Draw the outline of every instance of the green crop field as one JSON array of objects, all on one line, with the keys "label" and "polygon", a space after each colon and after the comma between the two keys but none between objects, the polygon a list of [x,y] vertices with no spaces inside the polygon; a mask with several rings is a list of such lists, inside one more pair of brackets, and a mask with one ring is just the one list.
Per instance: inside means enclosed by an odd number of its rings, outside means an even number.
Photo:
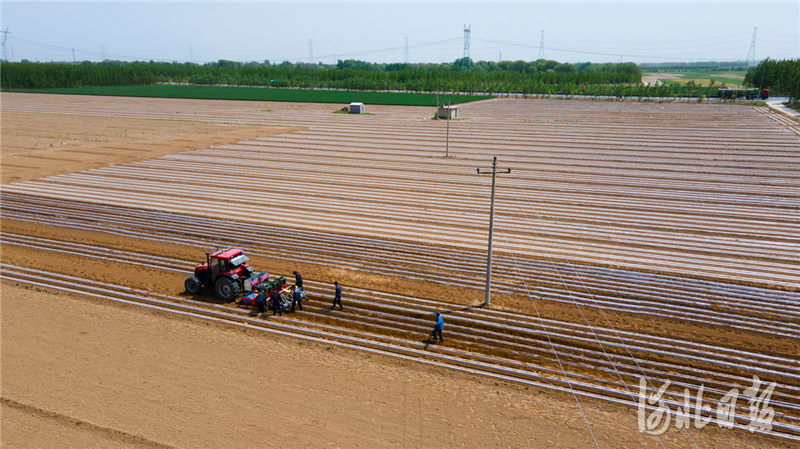
[{"label": "green crop field", "polygon": [[[40,89],[9,89],[8,92],[22,92],[64,94],[174,98],[266,101],[309,102],[347,104],[351,102],[362,102],[367,104],[386,105],[436,106],[436,94],[374,92],[310,90],[236,87],[200,86],[145,85],[144,86],[93,87]],[[456,104],[494,98],[489,96],[445,95],[451,104]]]},{"label": "green crop field", "polygon": [[695,71],[675,74],[681,77],[677,79],[659,79],[665,83],[671,85],[685,84],[692,81],[699,86],[710,86],[712,79],[717,87],[723,84],[729,87],[742,87],[746,71],[729,71],[725,72],[713,71]]}]

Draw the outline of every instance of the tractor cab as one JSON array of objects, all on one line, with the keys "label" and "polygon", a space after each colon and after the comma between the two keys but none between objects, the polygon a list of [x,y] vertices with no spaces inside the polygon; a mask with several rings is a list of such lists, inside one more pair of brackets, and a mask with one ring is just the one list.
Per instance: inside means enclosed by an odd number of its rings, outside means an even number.
[{"label": "tractor cab", "polygon": [[252,273],[252,269],[246,262],[250,259],[244,255],[242,249],[229,249],[210,253],[206,253],[207,259],[206,263],[198,264],[195,268],[195,275],[202,280],[207,277],[212,280],[223,274],[242,276]]}]

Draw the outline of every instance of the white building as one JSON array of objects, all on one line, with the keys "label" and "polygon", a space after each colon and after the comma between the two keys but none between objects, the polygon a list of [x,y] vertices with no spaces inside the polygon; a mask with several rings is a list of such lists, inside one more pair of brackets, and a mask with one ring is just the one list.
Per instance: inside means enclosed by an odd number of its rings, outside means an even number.
[{"label": "white building", "polygon": [[350,113],[359,114],[364,113],[366,112],[364,104],[359,102],[351,102],[349,106],[349,111]]}]

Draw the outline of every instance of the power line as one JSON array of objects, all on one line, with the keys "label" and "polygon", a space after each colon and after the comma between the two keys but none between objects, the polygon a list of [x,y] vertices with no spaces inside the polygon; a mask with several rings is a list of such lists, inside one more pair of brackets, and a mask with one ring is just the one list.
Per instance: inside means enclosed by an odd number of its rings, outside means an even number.
[{"label": "power line", "polygon": [[[162,62],[172,62],[173,60],[154,58],[148,58],[136,56],[137,57],[113,53],[109,53],[105,55],[101,52],[90,50],[84,50],[75,48],[75,52],[89,55],[102,56],[108,56],[117,57],[122,59],[141,60],[152,60]],[[16,42],[36,47],[53,50],[57,50],[65,52],[71,52],[73,48],[37,42],[14,37],[9,37],[12,46],[14,41]]]},{"label": "power line", "polygon": [[[587,51],[575,50],[563,48],[549,47],[543,47],[548,50],[570,53],[586,54],[606,56],[623,57],[652,58],[650,59],[664,59],[673,61],[678,60],[699,60],[703,58],[692,58],[681,56],[659,56],[635,54],[620,52],[609,52]],[[480,41],[529,48],[537,48],[531,45],[498,41],[478,39]],[[713,50],[710,52],[716,52],[722,50]]]},{"label": "power line", "polygon": [[[361,51],[362,52],[353,52],[339,55],[340,57],[345,56],[357,56],[361,55],[379,53],[383,53],[391,51],[395,51],[406,48],[403,46],[397,46],[395,47],[390,47],[382,49]],[[443,43],[456,41],[463,39],[460,37],[453,38],[445,39],[441,40],[418,44],[413,44],[409,45],[409,49],[419,48],[428,46],[437,45]]]},{"label": "power line", "polygon": [[733,37],[739,37],[749,35],[749,31],[745,33],[741,33],[730,35],[711,37],[672,41],[640,41],[636,39],[633,39],[629,41],[603,41],[592,39],[583,39],[550,35],[549,37],[558,40],[562,40],[597,43],[607,44],[630,45],[657,45],[661,44],[684,43],[703,41],[714,40],[729,39]]},{"label": "power line", "polygon": [[[546,325],[537,307],[526,281],[513,252],[510,253],[516,269],[522,281],[523,286],[533,307],[542,329],[552,350],[556,361],[571,393],[576,402],[579,411],[588,429],[590,435],[594,443],[596,448],[600,447],[589,422],[572,385],[572,381],[566,371],[556,349]],[[478,173],[478,178],[485,187],[486,183]],[[508,241],[507,237],[501,233],[507,245]]]}]

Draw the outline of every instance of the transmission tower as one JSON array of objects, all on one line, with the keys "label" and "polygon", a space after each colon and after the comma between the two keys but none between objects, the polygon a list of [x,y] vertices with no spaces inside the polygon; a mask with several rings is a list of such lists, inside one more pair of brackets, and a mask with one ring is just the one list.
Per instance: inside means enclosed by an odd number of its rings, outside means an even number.
[{"label": "transmission tower", "polygon": [[542,30],[541,35],[540,42],[539,51],[537,59],[544,59],[544,30]]},{"label": "transmission tower", "polygon": [[192,63],[193,61],[193,43],[189,43],[189,62]]},{"label": "transmission tower", "polygon": [[498,63],[502,62],[502,52],[499,53]]},{"label": "transmission tower", "polygon": [[308,40],[309,44],[309,52],[308,57],[309,63],[313,64],[314,61],[313,56],[313,40],[311,39]]},{"label": "transmission tower", "polygon": [[749,65],[755,65],[755,49],[756,43],[757,27],[755,27],[754,30],[750,46],[747,57],[747,61]]},{"label": "transmission tower", "polygon": [[408,39],[406,36],[405,41],[404,60],[405,64],[408,64],[409,62],[409,52]]},{"label": "transmission tower", "polygon": [[105,46],[104,44],[101,44],[101,55],[102,61],[105,61],[107,58]]},{"label": "transmission tower", "polygon": [[2,31],[2,39],[0,43],[2,48],[2,59],[6,61],[10,61],[9,55],[7,39],[10,33],[8,28],[5,29],[7,30]]},{"label": "transmission tower", "polygon": [[73,47],[71,50],[72,50],[73,62],[74,63],[76,63],[75,51]]},{"label": "transmission tower", "polygon": [[466,58],[470,57],[470,44],[471,24],[468,28],[466,24],[464,26],[464,44],[463,57]]}]

